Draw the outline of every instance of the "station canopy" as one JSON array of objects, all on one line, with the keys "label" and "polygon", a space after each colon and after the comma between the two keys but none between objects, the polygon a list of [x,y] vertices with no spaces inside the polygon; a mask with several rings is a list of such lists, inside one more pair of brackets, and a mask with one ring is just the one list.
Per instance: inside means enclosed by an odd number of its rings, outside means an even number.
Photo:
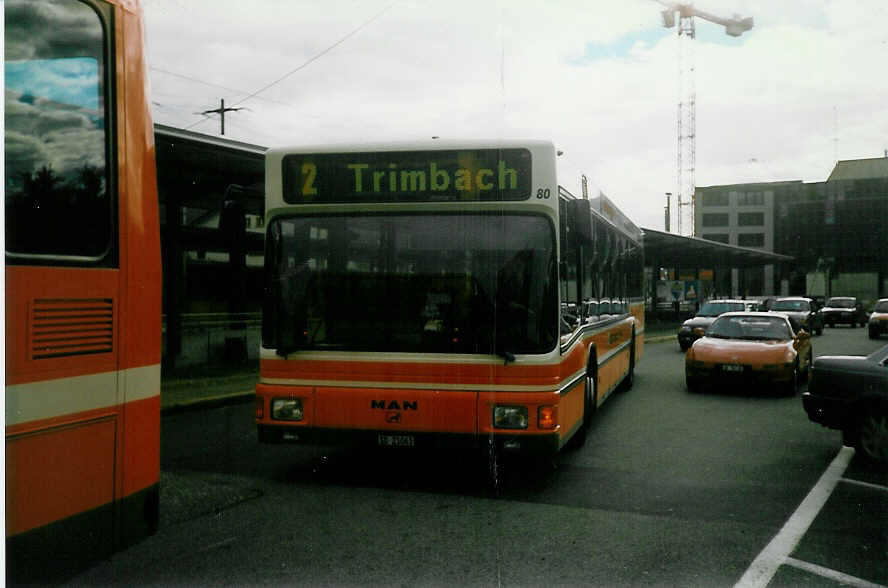
[{"label": "station canopy", "polygon": [[724,267],[737,268],[746,268],[791,262],[794,258],[790,256],[693,237],[688,237],[645,228],[643,232],[643,239],[646,265],[655,265],[659,267],[678,267],[683,269]]},{"label": "station canopy", "polygon": [[264,156],[267,148],[220,137],[206,135],[155,123],[154,128],[160,203],[175,202],[180,206],[211,211],[220,209],[230,186],[236,186],[247,212],[261,216],[264,212]]},{"label": "station canopy", "polygon": [[[171,230],[175,232],[177,246],[184,250],[213,251],[227,251],[229,246],[223,233],[218,228],[219,216],[226,201],[231,198],[240,202],[245,213],[257,216],[264,216],[264,199],[265,147],[202,134],[155,123],[154,128],[159,203],[162,207],[161,226],[162,239],[168,240]],[[245,234],[248,250],[255,254],[262,254],[264,243],[262,232],[249,230]]]}]

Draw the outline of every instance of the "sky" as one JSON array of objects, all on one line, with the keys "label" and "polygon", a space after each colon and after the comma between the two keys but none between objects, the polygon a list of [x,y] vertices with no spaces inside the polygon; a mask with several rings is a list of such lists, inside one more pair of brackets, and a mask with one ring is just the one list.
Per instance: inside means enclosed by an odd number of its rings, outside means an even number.
[{"label": "sky", "polygon": [[[679,51],[677,30],[663,27],[662,3],[652,0],[323,0],[143,0],[154,122],[212,135],[220,134],[219,116],[199,114],[221,106],[242,108],[225,116],[225,137],[264,146],[423,140],[436,136],[449,139],[548,139],[564,154],[559,159],[560,182],[577,195],[583,174],[640,226],[662,230],[666,192],[677,192],[677,121],[679,97]],[[878,0],[699,0],[693,6],[716,17],[753,17],[755,27],[738,38],[727,36],[723,26],[696,17],[696,38],[691,44],[696,101],[695,184],[699,186],[782,180],[824,181],[838,160],[883,157],[888,144],[888,1]]]}]

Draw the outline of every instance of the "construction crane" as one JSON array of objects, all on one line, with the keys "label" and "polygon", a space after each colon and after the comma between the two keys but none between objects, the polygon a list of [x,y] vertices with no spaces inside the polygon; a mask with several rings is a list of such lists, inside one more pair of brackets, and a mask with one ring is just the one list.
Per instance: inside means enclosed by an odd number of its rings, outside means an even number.
[{"label": "construction crane", "polygon": [[699,17],[710,22],[724,26],[727,35],[738,37],[753,27],[753,17],[743,18],[735,14],[730,18],[723,18],[698,10],[690,3],[673,3],[662,0],[655,0],[666,8],[661,13],[664,27],[671,28],[676,27],[676,13],[678,17],[678,77],[679,95],[677,125],[677,190],[676,194],[677,218],[677,232],[681,235],[690,227],[689,233],[693,236],[694,230],[695,167],[695,141],[696,137],[695,118],[695,94],[693,43],[695,36],[694,18]]}]

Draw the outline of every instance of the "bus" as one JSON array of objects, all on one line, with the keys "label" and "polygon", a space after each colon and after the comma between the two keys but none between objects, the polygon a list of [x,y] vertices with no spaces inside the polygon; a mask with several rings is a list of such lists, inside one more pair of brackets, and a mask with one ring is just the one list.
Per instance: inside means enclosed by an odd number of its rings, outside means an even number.
[{"label": "bus", "polygon": [[478,448],[488,456],[490,481],[496,483],[504,454],[553,456],[566,446],[583,444],[593,412],[620,386],[629,387],[644,348],[643,259],[640,230],[606,197],[577,198],[558,183],[555,146],[547,141],[448,142],[433,140],[422,143],[270,149],[266,155],[266,209],[265,276],[259,381],[256,387],[255,422],[260,443],[351,443],[387,447]]},{"label": "bus", "polygon": [[159,504],[159,464],[161,317],[161,265],[158,201],[151,115],[146,92],[142,18],[138,3],[131,0],[6,0],[3,4],[5,20],[5,427],[6,537],[8,583],[41,583],[63,578],[157,530]]}]

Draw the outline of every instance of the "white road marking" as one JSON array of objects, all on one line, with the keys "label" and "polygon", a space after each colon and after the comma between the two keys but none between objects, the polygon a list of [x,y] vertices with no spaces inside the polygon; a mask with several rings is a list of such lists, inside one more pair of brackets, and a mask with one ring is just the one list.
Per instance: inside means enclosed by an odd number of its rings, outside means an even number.
[{"label": "white road marking", "polygon": [[776,573],[779,567],[785,563],[789,555],[796,547],[824,505],[847,468],[854,454],[854,448],[843,447],[799,506],[777,534],[757,557],[734,588],[765,588]]},{"label": "white road marking", "polygon": [[864,487],[880,491],[888,492],[888,486],[884,486],[861,481],[848,478],[842,478],[841,481],[847,483]]},{"label": "white road marking", "polygon": [[844,585],[852,586],[856,588],[888,588],[883,585],[874,583],[852,576],[827,568],[814,564],[795,559],[791,557],[787,557],[785,564],[838,582]]}]

